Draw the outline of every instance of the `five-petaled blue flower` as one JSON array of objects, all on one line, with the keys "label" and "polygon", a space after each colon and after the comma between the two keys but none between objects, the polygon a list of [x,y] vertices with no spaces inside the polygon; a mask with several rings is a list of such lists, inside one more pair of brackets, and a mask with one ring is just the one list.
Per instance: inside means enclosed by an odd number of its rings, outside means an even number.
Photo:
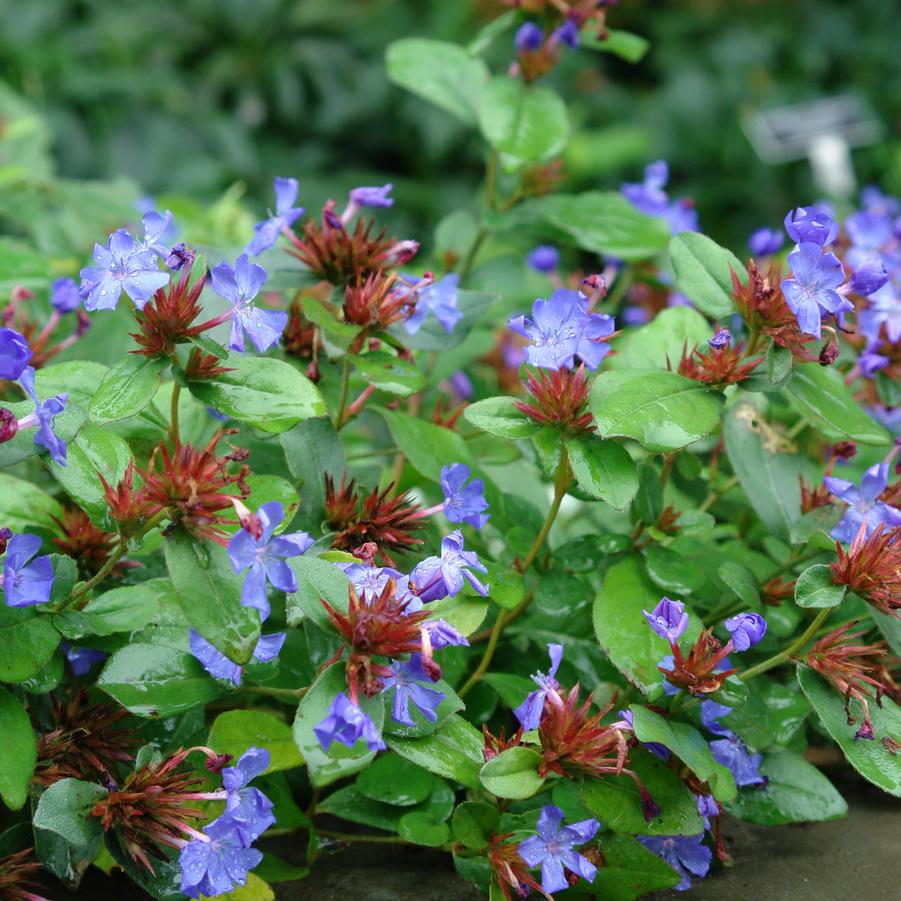
[{"label": "five-petaled blue flower", "polygon": [[313,543],[313,539],[305,532],[273,536],[274,529],[286,518],[281,502],[273,501],[261,505],[257,513],[263,532],[258,538],[243,529],[234,534],[228,544],[228,557],[236,574],[249,569],[243,585],[242,604],[259,610],[263,621],[269,616],[270,607],[266,593],[266,579],[276,588],[289,593],[297,590],[296,579],[293,571],[284,559],[302,555]]},{"label": "five-petaled blue flower", "polygon": [[797,244],[810,243],[818,244],[821,248],[832,244],[838,236],[838,225],[832,218],[829,212],[815,206],[792,209],[787,215],[784,221],[785,229],[788,234]]},{"label": "five-petaled blue flower", "polygon": [[537,729],[541,721],[547,695],[551,692],[556,692],[560,686],[555,677],[563,657],[564,645],[550,642],[547,647],[551,663],[549,670],[546,674],[539,671],[531,676],[532,680],[539,686],[538,690],[529,693],[523,703],[513,711],[525,731]]},{"label": "five-petaled blue flower", "polygon": [[55,433],[53,426],[54,418],[64,411],[68,398],[68,392],[55,395],[42,402],[38,398],[35,386],[35,370],[29,366],[22,373],[19,379],[20,384],[29,396],[35,406],[34,412],[17,421],[19,430],[37,427],[34,443],[45,448],[56,463],[65,467],[67,458],[67,443]]},{"label": "five-petaled blue flower", "polygon": [[18,332],[9,328],[0,328],[0,380],[6,380],[13,381],[19,379],[27,366],[32,356],[32,352],[26,339]]},{"label": "five-petaled blue flower", "polygon": [[412,313],[402,324],[409,335],[417,333],[431,312],[444,329],[450,334],[463,316],[463,312],[458,309],[458,296],[459,274],[449,273],[436,282],[417,289],[416,294],[416,303]]},{"label": "five-petaled blue flower", "polygon": [[298,192],[298,179],[290,178],[276,177],[273,182],[276,201],[276,211],[274,216],[257,223],[254,227],[255,236],[245,247],[245,253],[251,256],[258,256],[275,244],[280,233],[289,228],[304,212],[304,208],[292,206],[296,200]]},{"label": "five-petaled blue flower", "polygon": [[394,721],[409,726],[415,725],[410,713],[411,702],[431,724],[437,721],[437,709],[445,697],[444,693],[430,686],[432,681],[424,669],[421,654],[412,654],[408,661],[402,662],[395,661],[388,665],[392,675],[383,676],[383,691],[387,692],[393,688],[392,717]]},{"label": "five-petaled blue flower", "polygon": [[472,570],[484,573],[488,569],[479,561],[475,552],[464,550],[464,539],[461,531],[456,530],[442,539],[440,556],[431,556],[420,562],[410,574],[411,589],[424,601],[438,600],[447,596],[455,596],[463,589],[464,578],[479,595],[487,596],[489,587],[481,582]]},{"label": "five-petaled blue flower", "polygon": [[685,631],[688,625],[689,619],[688,615],[685,611],[685,605],[681,602],[664,597],[655,607],[652,612],[642,611],[653,631],[659,636],[673,644]]},{"label": "five-petaled blue flower", "polygon": [[563,825],[565,815],[562,809],[554,805],[548,805],[542,808],[537,824],[537,834],[520,843],[518,850],[520,856],[530,868],[541,867],[541,881],[543,890],[548,894],[566,889],[570,885],[565,872],[565,868],[588,882],[593,882],[597,869],[587,858],[575,851],[575,847],[591,840],[600,828],[600,823],[593,818],[567,825]]},{"label": "five-petaled blue flower", "polygon": [[747,650],[761,641],[767,631],[767,623],[765,618],[759,614],[751,612],[743,612],[724,620],[725,629],[730,633],[734,649],[740,652]]},{"label": "five-petaled blue flower", "polygon": [[202,831],[207,840],[195,839],[181,849],[179,860],[181,871],[181,891],[190,898],[209,897],[226,893],[246,884],[249,871],[262,862],[263,854],[259,850],[246,847],[237,831],[235,823],[226,813],[205,826]]},{"label": "five-petaled blue flower", "polygon": [[683,877],[675,889],[683,892],[692,886],[692,877],[702,878],[707,875],[713,856],[710,848],[703,843],[704,835],[702,833],[694,836],[637,836],[638,840],[649,850],[666,862]]},{"label": "five-petaled blue flower", "polygon": [[97,266],[83,268],[80,273],[81,281],[79,292],[84,301],[85,309],[91,311],[115,308],[123,290],[140,310],[155,292],[169,282],[170,275],[158,268],[156,253],[136,243],[130,233],[123,228],[110,235],[106,247],[95,243],[93,257]]},{"label": "five-petaled blue flower", "polygon": [[464,522],[480,529],[489,520],[489,515],[484,513],[489,505],[484,496],[484,483],[482,479],[474,479],[469,485],[465,484],[470,475],[470,468],[466,464],[456,463],[442,467],[440,481],[445,498],[444,511],[448,520],[455,523]]},{"label": "five-petaled blue flower", "polygon": [[330,706],[326,716],[313,730],[323,748],[327,752],[333,742],[337,741],[352,748],[361,737],[370,751],[382,750],[386,747],[375,725],[362,709],[351,701],[343,692],[339,692]]},{"label": "five-petaled blue flower", "polygon": [[866,538],[881,524],[887,529],[901,526],[901,511],[878,500],[886,488],[889,474],[889,463],[871,465],[863,475],[859,488],[853,482],[829,476],[824,479],[824,485],[836,497],[848,504],[842,518],[832,531],[831,536],[836,540],[848,543],[852,542],[863,526]]},{"label": "five-petaled blue flower", "polygon": [[253,345],[261,354],[278,343],[288,320],[288,312],[260,309],[252,303],[267,279],[266,271],[261,266],[251,263],[245,252],[239,256],[234,268],[223,262],[211,270],[211,282],[214,292],[233,304],[229,345],[231,349],[244,352],[245,348],[245,337],[249,337]]},{"label": "five-petaled blue flower", "polygon": [[258,789],[248,785],[252,780],[266,772],[270,763],[270,754],[268,750],[251,746],[238,760],[235,765],[222,769],[222,784],[227,794],[225,814],[233,821],[236,833],[245,846],[250,846],[262,833],[277,821],[272,813],[273,805],[269,798]]},{"label": "five-petaled blue flower", "polygon": [[824,252],[819,244],[811,242],[803,242],[788,257],[792,278],[783,281],[781,285],[787,304],[796,317],[801,331],[820,338],[823,312],[833,314],[841,324],[844,313],[854,309],[853,304],[836,291],[845,281],[845,273],[841,263],[831,252]]},{"label": "five-petaled blue flower", "polygon": [[[213,677],[229,681],[236,685],[241,685],[244,668],[230,660],[192,628],[189,634],[189,645],[191,653]],[[273,633],[260,636],[252,656],[253,662],[268,662],[277,656],[286,638],[286,633]]]},{"label": "five-petaled blue flower", "polygon": [[16,534],[8,541],[3,571],[2,586],[7,606],[15,607],[30,606],[47,603],[50,599],[54,576],[50,557],[46,555],[35,557],[42,545],[42,540],[38,536],[26,534]]}]

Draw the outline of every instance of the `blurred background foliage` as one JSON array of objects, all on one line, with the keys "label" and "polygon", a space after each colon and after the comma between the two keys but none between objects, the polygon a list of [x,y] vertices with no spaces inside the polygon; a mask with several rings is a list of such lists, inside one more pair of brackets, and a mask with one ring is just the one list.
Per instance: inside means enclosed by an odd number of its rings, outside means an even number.
[{"label": "blurred background foliage", "polygon": [[[451,118],[389,83],[384,70],[384,47],[399,36],[421,35],[467,43],[479,27],[505,10],[498,0],[131,0],[0,0],[0,214],[3,232],[28,239],[62,272],[77,269],[80,254],[133,213],[135,199],[147,192],[192,225],[191,236],[207,231],[219,242],[243,243],[252,220],[270,204],[272,175],[295,175],[301,179],[301,200],[309,209],[357,184],[392,180],[398,201],[389,219],[393,230],[429,241],[436,221],[453,209],[477,205],[483,169],[479,141]],[[859,179],[901,193],[901,27],[896,4],[882,0],[626,0],[610,12],[610,23],[648,37],[651,52],[637,65],[585,50],[568,55],[549,79],[569,101],[576,129],[566,154],[567,190],[616,187],[624,180],[640,180],[642,165],[661,156],[671,160],[673,193],[694,197],[704,230],[739,249],[760,224],[777,225],[788,208],[816,197],[806,161],[770,168],[759,161],[740,127],[744,111],[849,91],[860,93],[873,107],[886,127],[885,142],[853,153]],[[512,53],[509,31],[487,51],[491,66],[503,70]],[[24,273],[37,260],[16,263]]]}]

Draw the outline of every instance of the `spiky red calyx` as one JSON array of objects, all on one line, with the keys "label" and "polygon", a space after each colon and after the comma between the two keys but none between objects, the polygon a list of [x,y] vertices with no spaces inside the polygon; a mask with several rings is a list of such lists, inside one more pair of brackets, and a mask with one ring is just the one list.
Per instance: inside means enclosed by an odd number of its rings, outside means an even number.
[{"label": "spiky red calyx", "polygon": [[763,356],[752,359],[745,358],[744,343],[734,346],[710,347],[703,350],[697,347],[689,352],[687,344],[684,345],[682,356],[677,369],[679,374],[696,381],[716,386],[728,386],[746,380],[763,361]]},{"label": "spiky red calyx", "polygon": [[45,897],[32,890],[44,890],[40,877],[43,867],[33,856],[34,849],[30,847],[0,858],[0,901],[50,901]]},{"label": "spiky red calyx", "polygon": [[416,304],[416,291],[398,286],[395,274],[385,274],[381,269],[364,277],[355,278],[348,282],[345,289],[343,310],[345,321],[365,327],[380,329],[409,318]]},{"label": "spiky red calyx", "polygon": [[709,628],[703,631],[688,653],[684,655],[676,642],[671,644],[675,668],[668,670],[661,666],[657,668],[669,683],[694,695],[704,695],[717,691],[728,677],[738,671],[734,668],[723,670],[718,669],[732,649],[731,641],[723,645],[713,634],[713,629]]},{"label": "spiky red calyx", "polygon": [[836,542],[838,561],[830,564],[833,584],[846,586],[880,612],[896,616],[901,608],[901,528],[887,529],[880,523],[868,537],[865,526],[860,529],[846,552],[840,542]]},{"label": "spiky red calyx", "polygon": [[[64,536],[51,539],[61,552],[75,559],[82,573],[89,575],[95,575],[109,559],[111,553],[118,541],[118,536],[114,533],[103,530],[93,524],[88,516],[80,508],[64,507],[61,518],[54,518]],[[121,575],[123,564],[119,563],[112,571],[112,575]]]},{"label": "spiky red calyx", "polygon": [[584,365],[580,365],[578,369],[541,370],[528,373],[526,385],[530,398],[529,402],[515,401],[515,407],[541,425],[557,428],[570,435],[584,435],[593,433],[594,420],[587,408],[590,385],[587,378]]}]

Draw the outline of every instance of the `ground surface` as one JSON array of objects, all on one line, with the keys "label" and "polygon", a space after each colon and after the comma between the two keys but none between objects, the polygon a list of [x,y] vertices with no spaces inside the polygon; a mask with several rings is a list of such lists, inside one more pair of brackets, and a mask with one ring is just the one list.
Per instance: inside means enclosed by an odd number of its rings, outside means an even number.
[{"label": "ground surface", "polygon": [[[901,899],[901,803],[858,780],[835,781],[851,806],[848,819],[808,826],[764,828],[729,820],[725,828],[726,841],[737,863],[730,870],[722,869],[698,884],[689,893],[663,892],[648,896],[648,901],[847,901]],[[276,885],[277,901],[480,901],[482,894],[457,878],[447,855],[430,851],[379,845],[357,845],[322,856],[310,877],[297,883]],[[128,901],[146,898],[127,879],[107,879],[94,870],[76,895],[50,894],[53,901],[72,899],[79,901]],[[294,839],[282,837],[271,842],[270,850],[287,858],[296,857]]]}]

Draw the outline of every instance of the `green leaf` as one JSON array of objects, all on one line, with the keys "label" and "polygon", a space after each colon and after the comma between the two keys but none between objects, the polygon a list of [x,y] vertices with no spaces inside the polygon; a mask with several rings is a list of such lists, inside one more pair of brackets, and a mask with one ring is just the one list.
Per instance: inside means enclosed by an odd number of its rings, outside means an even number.
[{"label": "green leaf", "polygon": [[425,376],[413,362],[399,358],[393,354],[380,350],[361,355],[348,354],[348,358],[361,374],[367,383],[377,389],[403,397],[407,397],[421,390],[425,384]]},{"label": "green leaf", "polygon": [[791,374],[793,363],[792,353],[788,348],[782,347],[774,342],[770,347],[766,356],[766,368],[768,380],[775,386],[783,386]]},{"label": "green leaf", "polygon": [[800,607],[809,608],[828,608],[838,606],[844,598],[847,591],[847,586],[833,584],[831,567],[827,564],[816,564],[803,571],[796,581],[795,590],[795,601]]},{"label": "green leaf", "polygon": [[369,799],[396,806],[407,807],[415,805],[425,800],[432,792],[433,776],[421,768],[394,754],[388,754],[377,758],[356,780],[356,789]]},{"label": "green leaf", "polygon": [[616,510],[625,510],[630,505],[638,490],[639,484],[635,464],[627,451],[618,443],[590,437],[581,439],[571,438],[565,442],[572,470],[580,486],[591,495],[604,501]]},{"label": "green leaf", "polygon": [[674,236],[670,241],[669,250],[678,290],[692,300],[696,307],[712,318],[723,318],[735,312],[732,296],[732,271],[736,274],[742,282],[747,283],[747,272],[737,257],[728,250],[721,247],[705,235],[698,232],[684,232]]},{"label": "green leaf", "polygon": [[165,559],[179,605],[186,619],[198,633],[234,662],[243,665],[250,661],[260,635],[260,618],[258,610],[241,604],[243,578],[233,572],[225,548],[211,542],[201,543],[180,528],[167,534],[164,545]]},{"label": "green leaf", "polygon": [[293,882],[307,877],[311,870],[307,867],[299,867],[271,853],[265,852],[263,859],[254,870],[254,874],[268,883],[282,883]]},{"label": "green leaf", "polygon": [[523,413],[516,407],[514,398],[507,396],[487,398],[466,406],[463,413],[465,419],[481,430],[495,436],[507,439],[521,439],[531,437],[540,430],[540,426]]},{"label": "green leaf", "polygon": [[[44,448],[34,442],[36,432],[33,428],[19,430],[13,438],[0,444],[0,469],[12,466],[26,459],[46,452]],[[71,451],[73,441],[87,419],[87,412],[77,404],[69,402],[61,413],[54,418],[53,427],[56,435],[68,443]],[[34,404],[29,401],[10,404],[0,402],[0,409],[9,409],[18,420],[34,412]],[[39,397],[44,397],[43,392],[39,390]]]},{"label": "green leaf", "polygon": [[829,535],[842,517],[842,511],[836,504],[823,507],[818,507],[801,516],[792,523],[789,534],[789,541],[795,545],[807,545],[824,550],[835,551],[835,540]]},{"label": "green leaf", "polygon": [[88,411],[90,420],[96,424],[100,425],[134,416],[150,405],[159,385],[162,371],[170,364],[168,360],[155,357],[138,356],[129,354],[115,367],[107,371],[91,401]]},{"label": "green leaf", "polygon": [[631,32],[616,29],[604,28],[604,37],[599,39],[595,25],[588,25],[580,35],[580,46],[613,54],[633,64],[639,62],[646,54],[650,45],[647,39]]},{"label": "green leaf", "polygon": [[760,768],[760,773],[768,779],[762,788],[754,787],[740,791],[735,799],[726,805],[727,812],[739,819],[759,825],[779,825],[794,823],[826,821],[844,817],[848,812],[847,804],[829,780],[815,767],[799,755],[788,750],[764,755]]},{"label": "green leaf", "polygon": [[110,485],[115,486],[121,480],[132,457],[128,444],[113,431],[92,423],[87,423],[80,430],[74,440],[68,445],[67,460],[65,467],[51,461],[49,468],[54,477],[75,502],[101,527],[109,525],[108,507],[103,487],[98,474],[102,475]]},{"label": "green leaf", "polygon": [[[344,664],[333,664],[323,671],[300,702],[293,727],[294,739],[307,765],[310,781],[315,786],[324,787],[339,779],[363,770],[374,760],[377,752],[368,750],[365,741],[361,738],[351,749],[336,741],[325,752],[313,728],[324,720],[332,703],[339,692],[348,693]],[[381,730],[384,716],[382,699],[360,697],[360,707],[373,722],[377,730]]]},{"label": "green leaf", "polygon": [[433,423],[418,419],[405,413],[375,407],[371,408],[384,418],[397,446],[401,448],[412,466],[427,478],[433,481],[439,481],[442,466],[455,462],[468,464],[471,468],[475,465],[468,447],[460,435]]},{"label": "green leaf", "polygon": [[189,391],[202,402],[238,421],[272,434],[279,434],[289,430],[302,420],[326,415],[326,406],[318,388],[292,365],[277,359],[250,355],[231,354],[226,363],[230,370],[210,380],[189,382]]},{"label": "green leaf", "polygon": [[453,810],[454,794],[450,787],[442,780],[433,778],[431,793],[425,800],[411,807],[401,807],[372,800],[361,793],[355,785],[349,785],[332,793],[318,805],[317,811],[328,813],[346,820],[393,832],[397,831],[399,819],[407,813],[415,811],[427,812],[433,821],[440,822],[447,819]]},{"label": "green leaf", "polygon": [[479,772],[483,763],[482,749],[483,743],[481,733],[456,713],[448,719],[441,729],[429,735],[418,738],[407,739],[396,736],[385,736],[391,750],[408,760],[439,776],[451,779],[473,789],[480,789]]},{"label": "green leaf", "polygon": [[775,438],[776,434],[753,403],[748,401],[739,403],[729,411],[724,422],[724,437],[729,460],[753,509],[771,533],[784,540],[801,514],[799,477],[804,469],[797,455],[781,452]]},{"label": "green leaf", "polygon": [[270,762],[266,773],[291,769],[302,765],[303,761],[293,737],[291,727],[272,714],[259,710],[230,710],[218,715],[212,725],[207,744],[217,752],[231,754],[236,760],[251,747],[263,748],[270,753]]},{"label": "green leaf", "polygon": [[633,438],[650,450],[664,452],[678,450],[713,432],[719,424],[722,396],[703,385],[672,372],[662,371],[618,371],[601,373],[594,381],[590,395],[590,408],[595,418],[598,430],[602,437],[624,436]]},{"label": "green leaf", "polygon": [[667,369],[669,364],[675,368],[687,348],[689,352],[695,347],[704,345],[712,335],[711,324],[693,307],[679,306],[663,309],[651,322],[638,328],[628,329],[611,340],[611,347],[618,352],[608,357],[604,364],[608,370]]},{"label": "green leaf", "polygon": [[803,694],[770,680],[754,680],[748,683],[750,691],[747,700],[719,719],[722,725],[733,731],[754,750],[762,751],[784,747],[797,735],[810,711],[810,706]]},{"label": "green leaf", "polygon": [[848,761],[860,775],[890,794],[901,798],[901,757],[882,745],[882,739],[901,737],[901,709],[893,700],[883,697],[881,707],[872,701],[868,704],[875,740],[857,739],[853,738],[863,714],[860,702],[852,700],[850,708],[858,723],[852,725],[848,724],[843,697],[815,672],[805,665],[799,665],[797,671],[799,683],[826,730],[839,745]]},{"label": "green leaf", "polygon": [[436,823],[427,812],[413,811],[402,816],[398,823],[398,832],[401,838],[413,843],[430,847],[440,847],[450,839],[450,830],[446,823]]},{"label": "green leaf", "polygon": [[669,720],[641,705],[631,705],[635,735],[640,741],[658,743],[668,748],[696,774],[701,781],[708,782],[715,798],[720,801],[729,801],[737,795],[735,783],[730,771],[715,761],[708,745],[699,731],[691,726]]},{"label": "green leaf", "polygon": [[36,675],[47,665],[60,642],[60,636],[48,617],[39,615],[34,607],[14,608],[2,603],[0,607],[0,646],[5,650],[0,656],[0,682],[21,683]]},{"label": "green leaf", "polygon": [[107,790],[99,785],[72,778],[65,778],[53,783],[41,795],[33,819],[34,828],[55,833],[74,846],[89,846],[99,839],[101,832],[101,820],[89,816],[96,803],[107,794]]},{"label": "green leaf", "polygon": [[591,887],[605,901],[632,901],[650,893],[674,887],[680,880],[680,875],[664,861],[631,836],[623,835],[612,835],[601,838],[600,847],[605,866],[599,868]]},{"label": "green leaf", "polygon": [[0,472],[0,522],[14,532],[21,532],[36,528],[55,533],[60,527],[53,521],[62,517],[62,508],[59,502],[31,483]]},{"label": "green leaf", "polygon": [[693,594],[702,587],[706,579],[704,572],[690,560],[671,548],[658,543],[652,543],[646,550],[646,571],[651,580],[664,591],[682,596]]},{"label": "green leaf", "polygon": [[91,599],[81,610],[65,610],[54,616],[54,624],[69,639],[76,640],[86,635],[106,636],[121,632],[130,632],[142,628],[152,621],[164,605],[175,603],[175,593],[171,582],[165,578],[156,578],[134,585],[111,590]]},{"label": "green leaf", "polygon": [[847,439],[865,444],[880,445],[888,444],[891,440],[887,431],[866,414],[845,383],[840,372],[833,367],[823,367],[816,363],[806,363],[794,367],[791,381],[786,390],[789,397],[802,414],[829,439]]},{"label": "green leaf", "polygon": [[192,655],[161,645],[135,643],[122,648],[110,657],[97,680],[97,686],[112,696],[117,702],[139,716],[168,717],[207,703],[223,693],[224,688],[207,674],[200,664]]},{"label": "green leaf", "polygon": [[476,125],[479,95],[489,76],[488,69],[482,60],[469,54],[464,48],[448,42],[419,38],[404,38],[389,45],[386,56],[387,70],[390,80],[451,113],[467,125]]},{"label": "green leaf", "polygon": [[478,116],[482,135],[498,151],[524,161],[540,161],[558,155],[566,145],[569,129],[566,107],[560,97],[549,88],[526,84],[520,79],[500,75],[491,79],[481,92]]},{"label": "green leaf", "polygon": [[717,573],[720,580],[734,593],[737,598],[750,606],[755,606],[761,603],[756,579],[752,571],[745,566],[733,560],[728,560],[719,566]]},{"label": "green leaf", "polygon": [[427,604],[432,619],[443,619],[465,636],[469,636],[481,626],[487,614],[489,603],[487,598],[458,595],[454,597],[449,597]]},{"label": "green leaf", "polygon": [[[656,666],[668,651],[667,644],[649,628],[642,610],[652,611],[661,598],[661,593],[643,574],[637,559],[630,557],[613,565],[607,572],[594,602],[593,617],[597,640],[616,668],[647,696],[653,698],[662,692],[662,676]],[[700,633],[701,626],[698,617],[690,615],[685,641],[694,641]]]},{"label": "green leaf", "polygon": [[527,202],[523,207],[527,214],[536,215],[561,232],[583,249],[593,253],[615,256],[629,262],[652,257],[666,246],[670,233],[668,225],[663,219],[647,216],[637,211],[626,199],[616,192],[586,192],[576,195],[554,195]]},{"label": "green leaf", "polygon": [[538,772],[541,761],[541,755],[532,749],[522,746],[515,746],[505,750],[484,764],[480,772],[480,780],[487,790],[498,797],[512,799],[523,799],[531,797],[541,790],[545,780]]},{"label": "green leaf", "polygon": [[665,763],[640,747],[630,753],[629,768],[635,772],[660,810],[660,814],[649,822],[644,817],[639,790],[635,781],[626,774],[606,776],[600,779],[586,778],[582,781],[581,798],[586,807],[613,832],[634,835],[695,835],[703,831],[703,821],[698,813],[695,796]]},{"label": "green leaf", "polygon": [[487,846],[489,836],[498,832],[500,823],[500,814],[495,806],[479,801],[463,801],[454,811],[452,823],[455,840],[460,842],[465,846],[473,850],[480,850]]},{"label": "green leaf", "polygon": [[307,523],[317,526],[321,523],[325,491],[325,476],[329,475],[338,482],[346,468],[343,447],[333,424],[329,417],[314,417],[303,421],[290,430],[279,435],[278,439],[283,449],[289,472],[298,485],[301,499],[300,514]]},{"label": "green leaf", "polygon": [[346,613],[348,609],[349,599],[348,589],[349,581],[346,575],[330,562],[306,555],[302,555],[287,560],[295,574],[297,585],[297,591],[287,595],[287,606],[288,624],[293,626],[298,624],[303,618],[307,618],[321,629],[330,633],[334,631],[321,600],[327,601],[334,610]]},{"label": "green leaf", "polygon": [[487,564],[486,580],[490,586],[489,597],[496,604],[505,609],[512,609],[518,606],[525,596],[525,587],[521,573],[505,563],[492,561]]},{"label": "green leaf", "polygon": [[0,747],[0,797],[9,809],[18,810],[23,806],[28,797],[28,791],[36,761],[36,741],[30,718],[17,698],[4,688],[0,688],[0,733],[3,737]]},{"label": "green leaf", "polygon": [[901,619],[891,614],[886,614],[871,608],[870,612],[883,636],[887,641],[892,651],[895,655],[901,656]]}]

